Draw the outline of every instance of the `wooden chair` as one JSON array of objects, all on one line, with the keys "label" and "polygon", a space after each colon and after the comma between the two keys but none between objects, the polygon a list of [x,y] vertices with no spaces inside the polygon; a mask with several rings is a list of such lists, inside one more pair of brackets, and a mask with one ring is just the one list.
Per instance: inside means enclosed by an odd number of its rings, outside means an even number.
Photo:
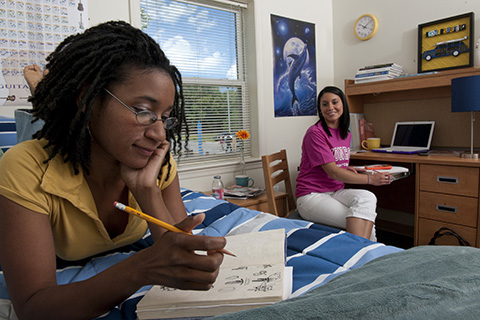
[{"label": "wooden chair", "polygon": [[295,198],[292,189],[287,158],[286,150],[282,149],[281,151],[273,154],[262,156],[262,161],[265,183],[269,212],[279,216],[279,210],[277,209],[277,205],[273,187],[282,181],[284,182],[287,195],[288,210],[284,217],[288,217],[289,214],[296,209]]}]

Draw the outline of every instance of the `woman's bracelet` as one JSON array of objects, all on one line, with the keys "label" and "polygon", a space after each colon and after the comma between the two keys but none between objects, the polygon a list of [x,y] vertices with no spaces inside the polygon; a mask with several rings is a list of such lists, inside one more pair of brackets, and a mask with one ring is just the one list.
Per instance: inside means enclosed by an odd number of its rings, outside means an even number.
[{"label": "woman's bracelet", "polygon": [[369,185],[369,175],[367,173],[367,185]]}]

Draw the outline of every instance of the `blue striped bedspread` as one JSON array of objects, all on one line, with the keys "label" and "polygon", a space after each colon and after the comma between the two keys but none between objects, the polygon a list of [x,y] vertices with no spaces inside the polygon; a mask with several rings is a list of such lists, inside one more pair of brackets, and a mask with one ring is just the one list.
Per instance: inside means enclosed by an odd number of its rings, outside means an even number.
[{"label": "blue striped bedspread", "polygon": [[[195,234],[218,236],[222,236],[276,229],[284,229],[287,236],[287,266],[293,267],[293,287],[290,297],[297,297],[312,289],[320,286],[339,275],[356,268],[376,258],[403,250],[399,248],[368,240],[348,233],[344,231],[302,220],[282,218],[270,214],[244,208],[222,200],[217,200],[209,196],[182,188],[182,197],[188,214],[206,213],[206,217],[203,223],[194,230]],[[57,280],[59,284],[64,284],[83,280],[89,278],[133,254],[137,251],[151,244],[150,235],[146,234],[143,239],[122,252],[115,252],[94,258],[82,265],[71,265],[57,270]],[[135,307],[138,302],[151,287],[147,286],[142,288],[123,303],[98,319],[136,319]],[[0,319],[16,319],[9,298],[7,289],[1,272],[0,277]]]}]

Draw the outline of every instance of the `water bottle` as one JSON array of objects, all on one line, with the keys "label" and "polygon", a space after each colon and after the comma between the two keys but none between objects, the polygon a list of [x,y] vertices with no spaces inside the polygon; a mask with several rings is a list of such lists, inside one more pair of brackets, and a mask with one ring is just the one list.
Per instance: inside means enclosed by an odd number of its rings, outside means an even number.
[{"label": "water bottle", "polygon": [[224,198],[224,185],[221,179],[221,176],[219,175],[215,175],[212,184],[212,196],[217,199],[223,200]]}]

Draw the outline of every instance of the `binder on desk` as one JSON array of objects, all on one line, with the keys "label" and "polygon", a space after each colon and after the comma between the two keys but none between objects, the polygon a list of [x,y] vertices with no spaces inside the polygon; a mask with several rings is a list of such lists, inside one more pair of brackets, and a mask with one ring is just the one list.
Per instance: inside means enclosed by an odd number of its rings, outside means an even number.
[{"label": "binder on desk", "polygon": [[376,164],[378,165],[356,166],[355,169],[366,170],[360,173],[372,174],[376,172],[386,173],[390,173],[390,175],[392,178],[392,182],[400,179],[408,177],[410,173],[409,169],[404,167],[387,165],[383,164]]}]

